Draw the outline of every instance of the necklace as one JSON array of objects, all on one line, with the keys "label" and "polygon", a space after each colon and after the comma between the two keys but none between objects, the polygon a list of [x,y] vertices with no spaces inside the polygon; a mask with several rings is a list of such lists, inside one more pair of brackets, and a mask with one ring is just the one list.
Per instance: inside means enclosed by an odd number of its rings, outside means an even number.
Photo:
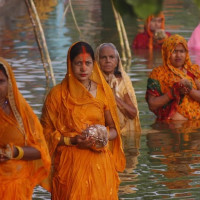
[{"label": "necklace", "polygon": [[91,88],[91,80],[89,80],[88,86],[86,88],[89,92]]}]

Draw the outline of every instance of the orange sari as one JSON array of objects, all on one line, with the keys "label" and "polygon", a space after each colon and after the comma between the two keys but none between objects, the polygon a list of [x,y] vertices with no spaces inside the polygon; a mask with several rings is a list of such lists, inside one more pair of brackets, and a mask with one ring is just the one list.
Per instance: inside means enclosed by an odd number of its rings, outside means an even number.
[{"label": "orange sari", "polygon": [[[163,66],[160,66],[153,69],[148,80],[147,89],[147,93],[146,97],[148,102],[148,94],[155,96],[160,96],[167,92],[173,88],[176,90],[175,86],[177,82],[179,82],[182,78],[187,79],[191,82],[194,89],[197,89],[194,79],[200,80],[200,69],[198,65],[192,64],[189,55],[188,51],[187,42],[184,38],[178,35],[173,35],[167,39],[164,43],[162,47]],[[175,98],[161,108],[157,110],[155,114],[158,116],[158,119],[165,120],[171,118],[176,111],[186,118],[190,120],[196,119],[200,119],[200,103],[194,100],[188,95],[180,96],[179,93],[175,94]],[[170,57],[175,47],[181,43],[185,47],[186,51],[186,56],[185,63],[183,68],[188,72],[186,74],[181,70],[177,68],[173,67],[170,61]]]},{"label": "orange sari", "polygon": [[[162,12],[157,15],[150,15],[146,20],[145,27],[145,31],[148,33],[149,37],[149,43],[148,45],[149,49],[153,49],[153,34],[154,34],[150,29],[150,24],[152,19],[156,17],[160,17],[162,20],[161,29],[164,29],[165,31],[165,18],[163,12]],[[162,44],[164,40],[163,40],[159,42],[161,43]]]},{"label": "orange sari", "polygon": [[[62,200],[66,199],[70,200],[74,199],[89,200],[98,200],[103,199],[110,200],[114,200],[118,199],[118,194],[119,179],[117,171],[123,171],[125,167],[125,158],[121,142],[119,121],[117,114],[115,99],[109,86],[104,79],[95,61],[93,71],[90,79],[97,83],[97,94],[95,99],[74,76],[71,69],[70,52],[69,49],[67,62],[68,72],[63,81],[52,89],[47,97],[43,110],[41,121],[44,129],[44,133],[49,146],[49,150],[52,157],[53,164],[52,185],[51,189],[52,193],[52,199],[57,200]],[[87,149],[80,149],[75,146],[56,146],[60,140],[61,135],[71,137],[81,133],[88,125],[99,124],[105,125],[104,111],[109,109],[115,123],[116,129],[118,134],[116,139],[111,144],[111,150],[106,146],[102,151],[98,152]]]},{"label": "orange sari", "polygon": [[10,115],[5,114],[3,110],[0,107],[0,125],[1,129],[0,134],[0,146],[4,147],[3,146],[7,144],[11,144],[23,147],[24,146],[30,146],[35,148],[40,151],[41,155],[41,159],[30,161],[20,160],[16,160],[12,159],[2,163],[0,163],[0,199],[5,200],[9,200],[13,199],[18,200],[28,200],[32,199],[32,194],[34,187],[48,175],[50,168],[50,158],[48,152],[48,150],[43,133],[42,127],[37,117],[33,112],[31,108],[23,97],[20,93],[17,87],[13,72],[10,66],[4,59],[0,58],[0,62],[4,67],[8,76],[8,98],[10,106],[12,111]]}]

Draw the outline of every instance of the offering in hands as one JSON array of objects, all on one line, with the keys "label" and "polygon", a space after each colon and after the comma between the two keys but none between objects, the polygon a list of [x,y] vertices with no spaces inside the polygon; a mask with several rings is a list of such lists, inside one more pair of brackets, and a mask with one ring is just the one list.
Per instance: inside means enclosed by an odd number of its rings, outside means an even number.
[{"label": "offering in hands", "polygon": [[103,125],[95,124],[96,125],[92,125],[85,129],[85,130],[81,133],[87,137],[93,137],[91,138],[95,139],[95,143],[94,148],[97,149],[104,147],[108,142],[108,137],[107,128],[104,126]]},{"label": "offering in hands", "polygon": [[13,150],[11,146],[11,145],[8,144],[4,147],[0,147],[0,155],[4,155],[3,156],[8,158],[11,159],[12,159],[13,155]]},{"label": "offering in hands", "polygon": [[167,34],[166,36],[165,30],[161,29],[157,29],[154,34],[154,39],[157,40],[161,40],[165,38],[166,38]]}]

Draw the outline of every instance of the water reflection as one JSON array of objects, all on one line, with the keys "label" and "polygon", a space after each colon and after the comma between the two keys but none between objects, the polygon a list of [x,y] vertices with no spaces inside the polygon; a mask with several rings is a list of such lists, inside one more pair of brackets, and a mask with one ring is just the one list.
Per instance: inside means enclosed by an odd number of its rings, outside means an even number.
[{"label": "water reflection", "polygon": [[[173,124],[154,123],[155,119],[154,113],[150,112],[144,98],[146,89],[146,81],[148,75],[154,67],[162,63],[161,56],[161,52],[156,50],[151,55],[147,49],[141,51],[133,52],[132,62],[130,67],[127,71],[131,78],[135,89],[139,107],[142,130],[142,135],[132,135],[131,138],[123,138],[127,163],[126,171],[120,175],[122,182],[121,182],[119,194],[121,199],[179,199],[199,199],[200,171],[199,154],[200,150],[199,126],[189,122],[185,123]],[[18,8],[9,10],[9,6],[1,10],[0,23],[0,54],[12,65],[19,89],[33,108],[38,117],[40,116],[46,90],[46,82],[43,67],[33,31],[26,8],[24,1],[18,1],[14,6]],[[69,11],[63,21],[62,17],[67,0],[38,0],[39,11],[54,69],[57,84],[64,78],[66,71],[66,57],[69,46],[74,42],[80,39]],[[99,0],[95,1],[87,0],[73,0],[72,2],[78,23],[87,41],[95,48],[101,43],[106,42],[111,42],[115,44],[120,51],[119,39],[114,20],[114,17],[107,0]],[[200,12],[194,4],[192,0],[164,0],[163,8],[166,18],[166,31],[172,33],[178,33],[184,36],[188,39],[200,18]],[[130,44],[137,32],[137,19],[124,16],[124,17]],[[50,194],[40,187],[38,187],[34,190],[33,199],[50,199]],[[196,52],[190,52],[192,61],[200,64],[200,55]]]},{"label": "water reflection", "polygon": [[124,172],[120,174],[120,178],[122,182],[119,192],[120,195],[136,193],[134,192],[137,190],[136,185],[133,184],[133,181],[138,175],[135,171],[136,168],[138,163],[139,150],[140,146],[140,140],[141,134],[139,133],[135,133],[131,132],[127,134],[123,136],[122,135],[123,146],[126,157],[126,167]]},{"label": "water reflection", "polygon": [[[147,145],[149,149],[149,152],[151,163],[154,163],[154,167],[151,169],[153,173],[155,173],[162,177],[163,176],[162,180],[156,180],[156,184],[166,187],[169,192],[169,190],[174,193],[173,196],[175,197],[188,196],[194,198],[198,198],[199,195],[195,194],[191,189],[199,188],[200,184],[200,136],[200,121],[183,121],[179,122],[158,122],[152,125],[157,132],[147,134]],[[165,194],[165,198],[168,196]],[[172,195],[170,194],[168,198]]]}]

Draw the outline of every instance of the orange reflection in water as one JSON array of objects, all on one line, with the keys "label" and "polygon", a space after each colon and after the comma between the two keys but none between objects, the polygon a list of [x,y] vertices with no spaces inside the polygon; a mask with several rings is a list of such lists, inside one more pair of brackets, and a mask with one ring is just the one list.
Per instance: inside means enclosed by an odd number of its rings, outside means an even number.
[{"label": "orange reflection in water", "polygon": [[160,131],[159,132],[151,133],[147,134],[147,145],[149,148],[152,159],[156,160],[162,164],[166,165],[166,168],[158,169],[151,170],[155,173],[164,175],[168,180],[157,183],[160,184],[164,184],[167,188],[172,189],[182,189],[195,188],[200,187],[200,184],[197,184],[193,179],[199,177],[200,167],[199,168],[200,160],[200,135],[199,131],[200,127],[200,120],[194,121],[158,122],[153,124],[153,128]]}]

